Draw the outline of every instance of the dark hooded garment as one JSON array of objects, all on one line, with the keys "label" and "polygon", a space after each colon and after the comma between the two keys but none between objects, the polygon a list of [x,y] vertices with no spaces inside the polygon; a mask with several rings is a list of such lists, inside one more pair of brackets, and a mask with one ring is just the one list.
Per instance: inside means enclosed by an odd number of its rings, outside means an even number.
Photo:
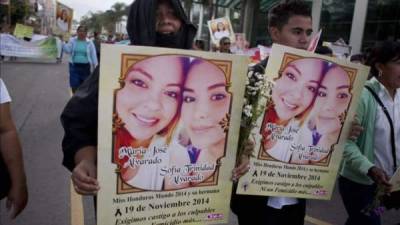
[{"label": "dark hooded garment", "polygon": [[[61,115],[61,122],[65,132],[62,142],[62,149],[64,154],[63,165],[71,171],[75,168],[74,157],[78,150],[86,146],[97,146],[98,101],[99,68],[97,67],[94,71],[78,89],[72,98],[68,102]],[[182,21],[182,27],[178,33],[171,35],[163,35],[157,34],[155,30],[156,0],[136,0],[131,6],[127,26],[127,30],[132,44],[137,45],[174,48],[183,49],[191,49],[196,32],[196,28],[188,19],[179,0],[169,0],[177,15]]]},{"label": "dark hooded garment", "polygon": [[191,49],[193,41],[197,31],[194,25],[189,21],[179,0],[169,0],[176,13],[176,15],[182,20],[182,26],[180,30],[177,34],[169,35],[157,34],[155,30],[156,6],[156,0],[137,0],[131,5],[127,25],[127,31],[131,40],[131,44],[135,45],[152,46],[186,49]]}]

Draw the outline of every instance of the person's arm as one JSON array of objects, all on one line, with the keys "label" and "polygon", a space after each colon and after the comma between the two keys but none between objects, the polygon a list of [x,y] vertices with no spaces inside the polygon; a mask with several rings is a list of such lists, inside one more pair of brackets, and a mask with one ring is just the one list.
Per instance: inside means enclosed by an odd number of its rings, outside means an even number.
[{"label": "person's arm", "polygon": [[62,145],[64,156],[63,161],[63,165],[72,172],[72,179],[74,183],[75,190],[81,194],[95,194],[99,188],[96,180],[97,176],[96,171],[97,145],[97,129],[98,107],[98,90],[99,68],[96,68],[94,72],[88,78],[78,89],[74,95],[67,104],[61,116],[61,121],[65,132]]},{"label": "person's arm", "polygon": [[73,42],[73,38],[71,38],[67,44],[63,44],[63,48],[62,46],[64,52],[66,52],[68,54],[72,54]]},{"label": "person's arm", "polygon": [[95,45],[94,45],[93,41],[88,42],[90,43],[90,57],[92,58],[93,68],[95,68],[98,64],[99,63],[97,58],[96,49]]},{"label": "person's arm", "polygon": [[95,195],[100,188],[97,179],[97,151],[96,146],[85,146],[77,151],[74,158],[75,164],[76,165],[72,172],[71,178],[74,184],[74,187],[77,193],[84,195]]},{"label": "person's arm", "polygon": [[10,103],[4,103],[0,105],[0,148],[2,156],[7,167],[10,175],[11,183],[11,188],[7,196],[7,202],[6,204],[8,209],[12,209],[11,218],[13,219],[24,209],[26,205],[28,200],[28,196],[26,180],[26,176],[24,170],[24,168],[21,145],[18,136],[17,131],[13,122],[10,110]]}]

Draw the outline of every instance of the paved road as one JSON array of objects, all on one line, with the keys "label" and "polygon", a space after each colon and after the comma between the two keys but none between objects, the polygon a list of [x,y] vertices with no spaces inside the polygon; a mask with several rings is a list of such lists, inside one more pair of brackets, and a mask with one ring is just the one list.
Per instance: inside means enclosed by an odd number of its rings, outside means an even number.
[{"label": "paved road", "polygon": [[[60,145],[63,133],[59,120],[60,113],[69,97],[67,64],[41,63],[29,63],[21,62],[7,62],[0,64],[0,75],[6,83],[13,99],[12,108],[13,115],[23,144],[24,158],[27,175],[30,198],[27,208],[16,220],[11,222],[7,219],[3,200],[0,209],[0,225],[70,225],[69,172],[61,166],[62,155]],[[310,217],[305,224],[324,224],[323,222],[331,224],[344,224],[346,215],[338,194],[334,193],[332,201],[308,201],[307,212]],[[394,225],[400,223],[400,212],[390,211],[384,214],[383,225]],[[94,225],[93,205],[90,198],[85,198],[86,225]],[[238,225],[235,217],[232,213],[230,225]]]}]

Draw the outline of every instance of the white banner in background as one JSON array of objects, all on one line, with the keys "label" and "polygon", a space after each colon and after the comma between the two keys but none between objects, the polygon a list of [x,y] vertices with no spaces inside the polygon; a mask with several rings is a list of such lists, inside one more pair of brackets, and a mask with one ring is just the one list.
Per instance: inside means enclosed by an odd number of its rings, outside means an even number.
[{"label": "white banner in background", "polygon": [[0,34],[0,55],[5,56],[24,57],[31,58],[35,58],[54,59],[60,55],[61,46],[61,42],[54,37],[50,37],[36,41],[30,42],[18,39],[12,35],[6,34]]}]

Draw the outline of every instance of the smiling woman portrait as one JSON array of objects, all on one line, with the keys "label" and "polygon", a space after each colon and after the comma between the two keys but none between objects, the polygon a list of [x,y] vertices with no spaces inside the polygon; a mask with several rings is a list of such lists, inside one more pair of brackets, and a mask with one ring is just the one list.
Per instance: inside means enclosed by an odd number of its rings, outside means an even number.
[{"label": "smiling woman portrait", "polygon": [[326,64],[324,60],[315,58],[300,58],[289,62],[281,68],[281,72],[275,81],[272,91],[271,100],[268,102],[261,130],[262,138],[262,145],[261,158],[264,159],[271,157],[275,160],[286,162],[290,162],[291,156],[289,149],[291,143],[294,139],[299,128],[303,123],[314,103],[319,85],[321,81],[324,68]]},{"label": "smiling woman portrait", "polygon": [[339,137],[347,112],[352,96],[351,92],[352,86],[352,80],[348,73],[340,66],[335,64],[331,64],[324,74],[320,85],[318,89],[317,94],[313,108],[311,109],[310,116],[302,127],[298,143],[304,146],[305,150],[292,156],[291,162],[301,164],[317,163],[327,158],[333,149],[333,145],[338,142]]},{"label": "smiling woman portrait", "polygon": [[209,61],[197,58],[191,63],[184,86],[183,93],[183,100],[181,114],[180,136],[178,141],[172,144],[170,148],[170,168],[175,168],[177,172],[170,171],[166,176],[165,185],[166,190],[177,189],[199,185],[210,178],[212,184],[218,178],[215,175],[218,171],[220,160],[225,154],[225,149],[228,118],[232,96],[227,89],[227,79],[223,70],[216,65]]},{"label": "smiling woman portrait", "polygon": [[114,123],[114,145],[114,162],[118,164],[121,177],[124,182],[133,187],[148,190],[161,190],[163,183],[163,176],[160,175],[160,170],[168,164],[168,156],[166,149],[169,143],[179,117],[182,100],[182,87],[184,79],[186,58],[175,55],[166,55],[147,58],[132,65],[121,78],[121,88],[115,92]]}]

